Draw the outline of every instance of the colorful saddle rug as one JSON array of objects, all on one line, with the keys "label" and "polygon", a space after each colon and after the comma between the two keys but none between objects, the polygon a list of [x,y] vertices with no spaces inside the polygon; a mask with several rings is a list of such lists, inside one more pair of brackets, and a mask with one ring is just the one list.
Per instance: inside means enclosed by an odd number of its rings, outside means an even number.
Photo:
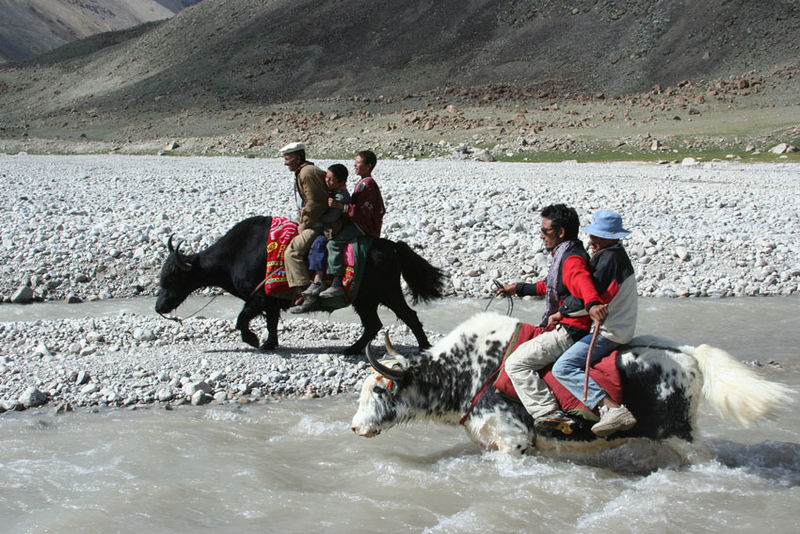
[{"label": "colorful saddle rug", "polygon": [[[525,323],[519,323],[506,349],[502,366],[494,385],[498,393],[510,399],[518,400],[518,396],[504,368],[505,360],[519,345],[543,333],[545,329]],[[605,392],[616,402],[622,403],[622,387],[620,374],[616,366],[618,351],[614,350],[590,368],[590,375]],[[540,370],[539,374],[554,394],[562,410],[574,416],[596,421],[599,417],[566,389],[553,375],[551,369],[552,365]]]},{"label": "colorful saddle rug", "polygon": [[[298,224],[284,217],[272,217],[270,228],[268,232],[266,274],[264,286],[265,293],[271,296],[285,298],[293,298],[292,293],[289,288],[284,265],[284,253],[289,243],[298,233]],[[373,238],[368,236],[362,236],[347,245],[345,251],[345,273],[342,281],[346,292],[344,296],[327,299],[321,299],[321,309],[332,310],[349,306],[358,294],[358,290],[364,269],[358,267],[365,265],[366,260]]]}]

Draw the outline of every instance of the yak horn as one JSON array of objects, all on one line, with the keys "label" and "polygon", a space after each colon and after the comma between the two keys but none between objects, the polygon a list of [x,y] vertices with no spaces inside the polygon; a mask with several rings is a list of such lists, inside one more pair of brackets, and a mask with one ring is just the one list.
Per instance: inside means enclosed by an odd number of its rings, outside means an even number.
[{"label": "yak horn", "polygon": [[401,356],[394,348],[391,342],[388,331],[386,331],[385,334],[385,344],[387,352],[387,354],[393,357],[396,357]]},{"label": "yak horn", "polygon": [[368,361],[374,370],[385,377],[396,381],[401,380],[405,373],[400,369],[390,368],[376,360],[372,355],[370,351],[369,344],[365,348],[365,354]]},{"label": "yak horn", "polygon": [[178,268],[184,271],[190,271],[192,268],[192,264],[181,254],[179,249],[183,242],[181,239],[176,246],[173,246],[172,241],[174,234],[169,237],[167,245],[170,253],[174,253],[176,257],[176,261]]}]

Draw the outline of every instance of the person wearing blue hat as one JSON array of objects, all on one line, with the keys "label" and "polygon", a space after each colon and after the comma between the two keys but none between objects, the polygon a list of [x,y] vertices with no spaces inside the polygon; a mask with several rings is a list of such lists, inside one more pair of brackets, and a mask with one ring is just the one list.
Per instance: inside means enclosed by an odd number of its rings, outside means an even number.
[{"label": "person wearing blue hat", "polygon": [[[539,374],[540,370],[554,363],[559,356],[577,341],[585,337],[590,331],[592,319],[600,320],[599,311],[605,311],[591,275],[590,258],[579,238],[580,219],[576,210],[563,204],[545,206],[541,211],[542,222],[540,237],[545,247],[553,257],[546,278],[535,283],[503,284],[497,290],[498,295],[537,296],[544,297],[545,310],[533,338],[519,345],[505,360],[504,370],[520,401],[534,420],[534,428],[538,434],[572,434],[575,420],[561,410],[555,397]],[[587,314],[561,317],[557,315],[561,306],[570,299],[580,303],[591,302],[596,305]],[[560,318],[555,323],[550,318],[555,316]]]},{"label": "person wearing blue hat", "polygon": [[[600,320],[595,322],[595,330],[599,329],[591,355],[591,364],[596,363],[620,345],[628,342],[633,338],[637,316],[637,289],[633,266],[620,240],[631,233],[623,228],[621,215],[613,211],[602,209],[595,212],[592,224],[582,227],[582,231],[588,234],[591,251],[592,277],[601,301],[583,302],[573,299],[565,302],[559,310],[559,316],[569,316],[584,315],[597,304],[603,305]],[[590,377],[587,384],[585,405],[592,410],[598,409],[600,419],[591,429],[597,436],[605,436],[632,428],[636,423],[636,418],[625,406],[616,402]],[[588,334],[567,349],[558,359],[552,368],[553,376],[578,399],[584,399],[585,367],[593,336]]]}]

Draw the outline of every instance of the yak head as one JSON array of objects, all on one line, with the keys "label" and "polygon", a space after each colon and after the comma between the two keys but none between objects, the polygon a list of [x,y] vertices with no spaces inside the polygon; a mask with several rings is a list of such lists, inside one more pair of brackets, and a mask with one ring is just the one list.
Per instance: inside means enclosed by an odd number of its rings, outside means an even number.
[{"label": "yak head", "polygon": [[161,270],[160,276],[159,287],[155,309],[160,314],[169,313],[180,305],[196,287],[195,280],[197,276],[193,271],[194,267],[190,256],[186,256],[180,252],[181,241],[173,248],[171,235],[167,244],[169,254]]},{"label": "yak head", "polygon": [[419,411],[416,392],[413,368],[405,358],[393,349],[387,333],[386,346],[390,359],[382,362],[374,358],[369,349],[369,344],[366,348],[366,356],[372,368],[371,372],[364,381],[360,395],[358,409],[351,422],[351,430],[358,435],[364,437],[373,437],[400,423],[409,422],[417,416]]}]

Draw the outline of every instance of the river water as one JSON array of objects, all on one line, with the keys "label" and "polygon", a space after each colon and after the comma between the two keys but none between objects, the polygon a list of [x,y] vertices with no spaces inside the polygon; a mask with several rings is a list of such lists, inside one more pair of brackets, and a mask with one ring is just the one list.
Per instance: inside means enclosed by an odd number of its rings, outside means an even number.
[{"label": "river water", "polygon": [[[288,532],[550,532],[556,530],[587,532],[794,532],[800,500],[800,416],[791,408],[747,431],[719,418],[706,404],[700,406],[698,443],[683,454],[692,461],[686,466],[668,449],[636,443],[575,459],[536,456],[517,459],[477,449],[458,428],[421,423],[396,428],[373,439],[357,438],[348,428],[357,401],[354,393],[331,398],[276,402],[262,405],[129,409],[84,410],[56,417],[47,410],[7,413],[0,417],[0,527],[3,532],[180,532],[191,531]],[[653,333],[694,344],[706,342],[725,349],[742,360],[758,360],[766,377],[800,389],[800,299],[771,297],[765,298],[674,300],[640,299],[639,333]],[[152,298],[71,305],[0,306],[0,321],[117,314],[121,311],[152,313]],[[485,301],[451,301],[418,308],[425,327],[443,332],[486,305]],[[231,299],[218,299],[202,313],[234,318],[239,304]],[[532,321],[541,313],[541,302],[517,301],[513,315]],[[351,313],[337,310],[331,320],[353,321]],[[189,312],[205,301],[197,297],[183,307]],[[505,313],[505,301],[493,301],[493,310]],[[395,320],[390,313],[383,316],[385,325]]]}]

